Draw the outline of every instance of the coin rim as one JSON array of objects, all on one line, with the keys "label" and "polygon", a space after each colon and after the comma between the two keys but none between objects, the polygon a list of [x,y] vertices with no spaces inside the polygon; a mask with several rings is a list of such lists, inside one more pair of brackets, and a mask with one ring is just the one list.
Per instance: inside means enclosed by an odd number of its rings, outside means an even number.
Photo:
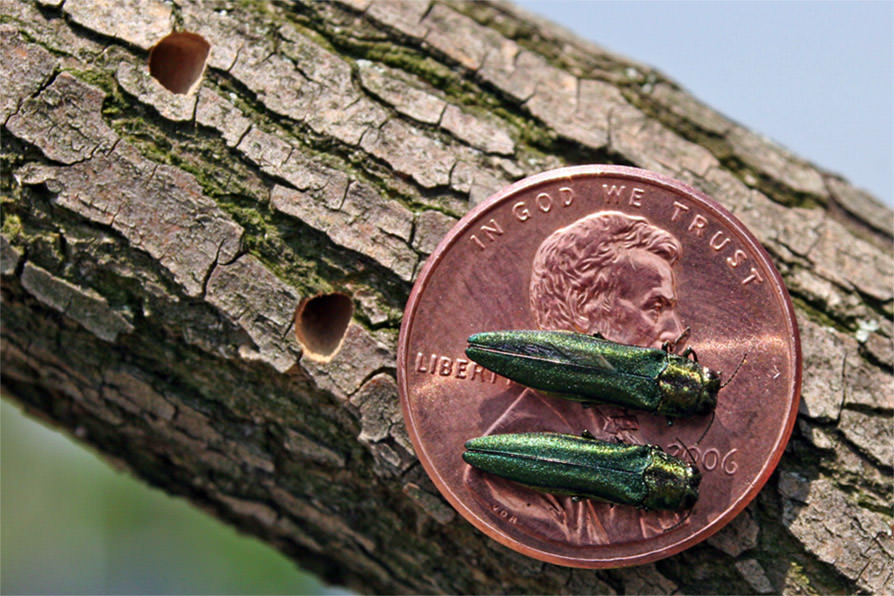
[{"label": "coin rim", "polygon": [[[613,568],[644,564],[674,555],[703,541],[724,527],[754,499],[777,467],[793,430],[799,407],[802,376],[802,358],[799,331],[792,301],[780,274],[766,250],[741,221],[721,204],[701,191],[666,175],[634,167],[610,165],[582,165],[555,169],[522,179],[499,190],[464,215],[443,238],[420,269],[404,310],[398,341],[397,362],[397,375],[399,398],[406,428],[419,460],[426,472],[441,494],[467,521],[491,538],[516,551],[539,560],[566,566],[585,568]],[[408,404],[408,381],[406,371],[409,333],[415,318],[414,314],[428,278],[436,268],[443,256],[479,215],[511,196],[538,185],[563,180],[571,181],[582,177],[613,177],[646,182],[689,197],[724,216],[724,220],[752,250],[772,276],[780,292],[789,325],[788,331],[793,361],[792,403],[787,414],[788,419],[776,444],[752,484],[726,511],[700,530],[660,549],[631,556],[598,559],[560,555],[528,545],[507,535],[469,509],[441,478],[429,458],[417,433],[414,418]]]}]

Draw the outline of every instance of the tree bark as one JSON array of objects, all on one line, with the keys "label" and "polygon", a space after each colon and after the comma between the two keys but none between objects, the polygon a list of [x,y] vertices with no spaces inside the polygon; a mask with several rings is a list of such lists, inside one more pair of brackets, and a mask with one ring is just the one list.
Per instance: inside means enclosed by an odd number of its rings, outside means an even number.
[{"label": "tree bark", "polygon": [[[2,387],[4,396],[98,450],[112,463],[274,545],[324,579],[364,592],[763,593],[891,592],[894,551],[892,535],[892,213],[871,197],[714,112],[650,67],[632,63],[499,2],[341,0],[325,3],[128,0],[0,0],[2,160]],[[412,452],[398,407],[394,356],[401,314],[416,272],[439,239],[469,207],[514,179],[562,165],[588,162],[629,164],[666,173],[706,192],[743,219],[772,255],[797,305],[805,363],[801,412],[792,439],[777,471],[752,505],[718,535],[682,554],[645,567],[594,572],[563,568],[527,559],[492,542],[459,518],[434,489]],[[206,70],[191,94],[172,94],[147,73],[148,50],[172,29],[199,33],[212,45]],[[294,314],[302,299],[336,291],[350,297],[355,308],[336,353],[327,360],[307,357],[295,336]]]}]

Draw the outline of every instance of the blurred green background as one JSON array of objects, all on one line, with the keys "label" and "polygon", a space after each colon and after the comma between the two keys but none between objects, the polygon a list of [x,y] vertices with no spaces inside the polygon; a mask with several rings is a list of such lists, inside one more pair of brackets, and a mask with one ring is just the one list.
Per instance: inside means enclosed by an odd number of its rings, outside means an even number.
[{"label": "blurred green background", "polygon": [[186,502],[149,487],[114,469],[66,436],[25,417],[17,407],[3,400],[0,404],[0,590],[3,594],[22,593],[100,593],[333,594],[348,594],[343,590],[325,587],[272,548],[225,525]]}]

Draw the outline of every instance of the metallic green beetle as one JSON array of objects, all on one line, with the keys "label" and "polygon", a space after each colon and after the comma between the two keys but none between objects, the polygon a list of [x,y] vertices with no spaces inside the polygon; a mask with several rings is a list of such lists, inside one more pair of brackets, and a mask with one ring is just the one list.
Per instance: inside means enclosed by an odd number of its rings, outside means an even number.
[{"label": "metallic green beetle", "polygon": [[711,412],[717,404],[717,394],[721,386],[719,373],[699,364],[689,348],[678,356],[667,349],[646,348],[615,343],[599,337],[564,331],[538,331],[513,330],[479,333],[469,337],[466,353],[472,360],[498,374],[529,387],[587,404],[610,404],[675,417],[691,416]]},{"label": "metallic green beetle", "polygon": [[701,474],[696,468],[652,445],[632,445],[602,441],[587,434],[582,436],[554,433],[520,433],[483,436],[467,441],[463,459],[474,467],[519,483],[537,491],[635,506],[646,510],[677,510],[691,508],[697,500]]}]

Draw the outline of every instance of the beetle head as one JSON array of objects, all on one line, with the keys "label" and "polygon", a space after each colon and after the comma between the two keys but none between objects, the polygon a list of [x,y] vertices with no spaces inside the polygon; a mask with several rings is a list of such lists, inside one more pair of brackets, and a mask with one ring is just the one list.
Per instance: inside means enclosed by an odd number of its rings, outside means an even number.
[{"label": "beetle head", "polygon": [[643,507],[647,509],[687,509],[693,506],[698,498],[698,490],[701,479],[701,474],[699,470],[683,461],[662,451],[657,447],[653,447],[651,454],[652,461],[645,470],[643,478],[646,485],[646,496],[643,501]]},{"label": "beetle head", "polygon": [[658,413],[670,416],[688,416],[706,414],[715,408],[717,401],[717,394],[720,388],[720,374],[692,360],[673,356],[668,361],[667,367],[658,375],[658,382],[663,399],[657,409]]}]

